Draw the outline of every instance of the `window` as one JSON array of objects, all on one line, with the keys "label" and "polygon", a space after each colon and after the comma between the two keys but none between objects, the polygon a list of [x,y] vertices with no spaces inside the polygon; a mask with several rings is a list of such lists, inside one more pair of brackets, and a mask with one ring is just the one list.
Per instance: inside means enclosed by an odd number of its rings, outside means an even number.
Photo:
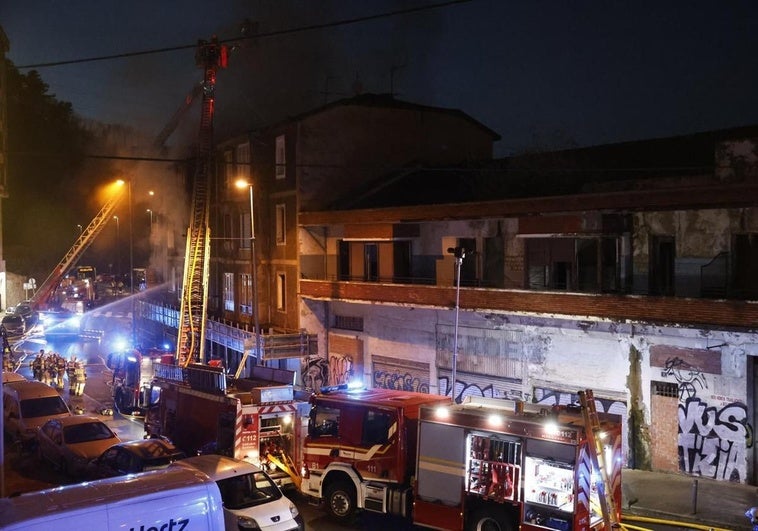
[{"label": "window", "polygon": [[250,212],[243,212],[239,219],[240,219],[240,228],[239,232],[240,236],[240,249],[249,249],[251,245],[251,233]]},{"label": "window", "polygon": [[284,245],[286,242],[286,210],[284,204],[277,204],[276,209],[275,218],[276,216],[275,236],[277,245]]},{"label": "window", "polygon": [[224,151],[222,155],[222,166],[221,171],[224,178],[225,185],[227,189],[233,189],[235,185],[234,186],[235,176],[235,169],[233,163],[234,156],[234,152],[230,149]]},{"label": "window", "polygon": [[525,280],[527,288],[539,290],[559,290],[589,292],[599,292],[618,291],[620,284],[620,272],[618,247],[619,242],[617,237],[590,237],[584,238],[556,237],[554,238],[529,238],[526,242],[526,276]]},{"label": "window", "polygon": [[224,285],[223,289],[224,305],[224,310],[230,311],[234,311],[235,307],[234,298],[234,290],[233,273],[224,273]]},{"label": "window", "polygon": [[322,406],[314,406],[311,410],[309,418],[308,433],[310,437],[338,436],[339,432],[340,410],[335,408],[331,408]]},{"label": "window", "polygon": [[411,242],[403,240],[399,241],[379,242],[347,241],[341,240],[339,244],[338,275],[339,280],[346,281],[393,282],[413,282],[411,262]]},{"label": "window", "polygon": [[369,446],[377,444],[387,444],[389,437],[389,430],[392,420],[390,414],[376,411],[368,410],[364,419],[361,444],[364,446]]},{"label": "window", "polygon": [[334,315],[334,327],[347,330],[362,331],[364,330],[364,321],[362,317],[358,317],[339,315]]},{"label": "window", "polygon": [[235,151],[235,174],[232,179],[234,181],[238,179],[243,179],[249,182],[250,174],[250,147],[249,143],[244,143],[236,146]]},{"label": "window", "polygon": [[752,299],[758,297],[758,276],[754,273],[758,267],[758,234],[750,233],[738,234],[734,236],[733,244],[734,262],[734,290],[737,297],[748,299]]},{"label": "window", "polygon": [[277,273],[276,278],[276,302],[278,311],[286,311],[286,275],[283,273]]},{"label": "window", "polygon": [[286,175],[286,164],[285,141],[285,135],[280,135],[276,137],[275,147],[275,151],[276,179],[284,179]]},{"label": "window", "polygon": [[675,247],[674,236],[652,236],[650,243],[650,252],[649,291],[651,295],[655,295],[674,296]]},{"label": "window", "polygon": [[250,315],[252,315],[253,300],[252,285],[252,274],[240,274],[240,313]]}]

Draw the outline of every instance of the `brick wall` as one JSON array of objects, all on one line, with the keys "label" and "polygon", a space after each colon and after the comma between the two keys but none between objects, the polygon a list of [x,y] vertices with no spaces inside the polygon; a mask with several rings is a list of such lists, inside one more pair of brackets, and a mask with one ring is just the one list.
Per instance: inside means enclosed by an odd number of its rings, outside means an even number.
[{"label": "brick wall", "polygon": [[653,471],[679,472],[678,447],[678,397],[661,396],[654,394],[651,398],[651,415],[652,421],[650,426],[651,446],[651,459]]}]

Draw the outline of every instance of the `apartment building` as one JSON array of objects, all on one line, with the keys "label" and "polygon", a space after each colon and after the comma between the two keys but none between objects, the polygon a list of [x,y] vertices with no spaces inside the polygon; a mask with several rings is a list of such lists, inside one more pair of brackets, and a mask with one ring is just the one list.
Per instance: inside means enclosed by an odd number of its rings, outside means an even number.
[{"label": "apartment building", "polygon": [[[460,111],[426,106],[400,101],[386,95],[363,94],[334,102],[271,126],[217,143],[217,175],[212,188],[211,265],[209,279],[209,315],[212,319],[237,326],[246,331],[258,329],[263,345],[259,361],[300,372],[303,361],[310,358],[308,341],[299,339],[309,332],[302,322],[298,286],[302,273],[299,263],[303,245],[320,245],[312,240],[303,242],[296,225],[299,211],[332,208],[334,203],[345,198],[356,199],[366,192],[366,185],[422,167],[459,165],[467,161],[492,159],[493,142],[500,136]],[[239,354],[225,351],[218,356],[226,358]],[[245,184],[240,188],[236,186],[238,180]]]}]

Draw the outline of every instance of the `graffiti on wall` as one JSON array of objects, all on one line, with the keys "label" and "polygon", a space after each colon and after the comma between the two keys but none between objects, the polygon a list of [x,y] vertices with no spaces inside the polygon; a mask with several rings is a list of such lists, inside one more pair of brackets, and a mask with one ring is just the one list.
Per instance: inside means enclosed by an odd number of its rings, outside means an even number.
[{"label": "graffiti on wall", "polygon": [[423,381],[418,377],[408,372],[397,371],[375,370],[373,374],[373,383],[374,387],[379,388],[428,393],[430,392],[429,383]]},{"label": "graffiti on wall", "polygon": [[372,373],[373,387],[417,392],[430,393],[429,364],[425,362],[419,362],[407,359],[400,359],[377,355],[373,355]]},{"label": "graffiti on wall", "polygon": [[301,380],[303,388],[310,391],[315,391],[328,384],[329,372],[329,366],[328,362],[325,358],[318,356],[302,357],[301,370]]},{"label": "graffiti on wall", "polygon": [[[579,404],[580,402],[578,394],[548,388],[534,387],[534,403],[547,406]],[[595,397],[595,403],[597,411],[620,415],[625,419],[627,414],[627,408],[625,403],[617,400],[608,399]]]},{"label": "graffiti on wall", "polygon": [[337,385],[345,383],[349,383],[354,376],[354,361],[352,355],[340,354],[331,354],[329,357],[329,385]]},{"label": "graffiti on wall", "polygon": [[[454,398],[459,404],[466,396],[502,399],[521,400],[529,399],[522,394],[522,379],[499,377],[488,375],[473,374],[457,372],[454,391]],[[451,389],[452,371],[444,369],[438,369],[438,385],[439,393],[445,396],[451,396]]]},{"label": "graffiti on wall", "polygon": [[[679,469],[684,473],[721,480],[744,482],[747,478],[747,449],[752,446],[753,430],[748,420],[747,406],[741,402],[714,395],[700,396],[709,389],[707,374],[721,374],[720,356],[710,356],[705,371],[697,361],[705,361],[698,349],[692,353],[684,349],[677,349],[674,356],[665,357],[661,375],[672,377],[678,384],[678,449]],[[719,364],[714,364],[714,357]]]},{"label": "graffiti on wall", "polygon": [[746,480],[745,473],[746,451],[748,441],[752,441],[752,428],[748,422],[746,405],[738,403],[729,404],[719,409],[711,406],[698,397],[688,397],[683,404],[679,403],[679,436],[678,443],[679,447],[680,469],[687,473],[716,479],[742,482]]},{"label": "graffiti on wall", "polygon": [[666,360],[662,376],[673,376],[678,383],[679,391],[679,399],[683,400],[697,396],[698,389],[701,390],[708,388],[706,377],[702,370],[686,362],[677,356]]}]

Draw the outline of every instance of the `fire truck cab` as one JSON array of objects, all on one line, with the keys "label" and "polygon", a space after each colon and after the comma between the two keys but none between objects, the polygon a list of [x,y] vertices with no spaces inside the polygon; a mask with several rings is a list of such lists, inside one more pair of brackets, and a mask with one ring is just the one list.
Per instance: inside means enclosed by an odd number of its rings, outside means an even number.
[{"label": "fire truck cab", "polygon": [[308,432],[303,445],[302,493],[315,498],[325,500],[328,511],[337,519],[348,519],[358,508],[406,516],[410,514],[411,480],[416,464],[416,447],[420,407],[424,405],[447,404],[450,398],[422,393],[375,389],[346,390],[343,385],[323,389],[311,398]]}]

